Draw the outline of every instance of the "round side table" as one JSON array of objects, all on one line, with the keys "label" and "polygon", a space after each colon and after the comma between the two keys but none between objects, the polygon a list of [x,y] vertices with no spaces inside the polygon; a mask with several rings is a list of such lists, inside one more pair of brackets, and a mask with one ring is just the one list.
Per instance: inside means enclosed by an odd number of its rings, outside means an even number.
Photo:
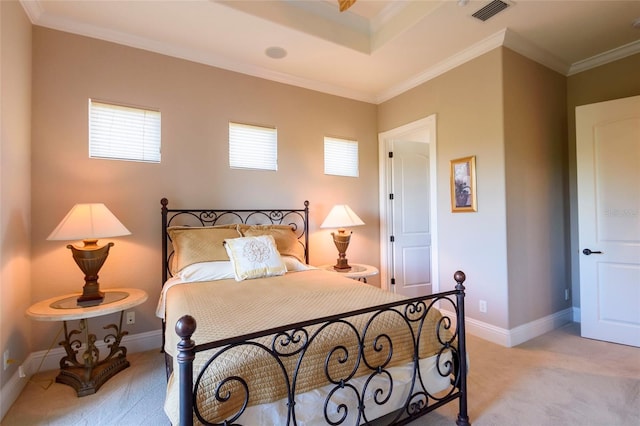
[{"label": "round side table", "polygon": [[334,269],[334,264],[326,264],[318,267],[318,268],[337,273],[343,275],[348,278],[354,279],[362,282],[367,283],[367,277],[373,276],[378,274],[379,272],[377,268],[371,265],[361,264],[351,264],[351,269],[344,271]]},{"label": "round side table", "polygon": [[[43,321],[63,321],[64,331],[64,340],[59,344],[65,348],[66,355],[60,361],[60,372],[56,378],[56,382],[66,384],[73,387],[79,397],[93,394],[110,378],[130,365],[126,357],[126,348],[120,345],[122,337],[129,333],[122,329],[124,310],[143,304],[147,299],[147,293],[140,289],[128,288],[104,289],[105,297],[101,303],[93,306],[77,306],[77,299],[80,293],[76,293],[52,298],[34,304],[27,309],[26,314],[34,320]],[[103,339],[110,351],[101,361],[99,350],[96,346],[96,335],[88,331],[88,319],[113,313],[120,312],[119,325],[111,324],[104,327],[105,330],[112,330]],[[69,330],[67,322],[71,320],[79,320],[79,330]],[[79,359],[78,354],[84,342],[86,346]]]}]

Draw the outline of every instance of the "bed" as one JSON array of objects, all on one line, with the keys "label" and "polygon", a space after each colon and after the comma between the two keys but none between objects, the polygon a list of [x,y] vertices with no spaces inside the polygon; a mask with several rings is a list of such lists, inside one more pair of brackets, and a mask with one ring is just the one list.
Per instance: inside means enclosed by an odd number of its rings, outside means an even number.
[{"label": "bed", "polygon": [[455,289],[424,297],[408,299],[309,265],[309,202],[299,209],[226,210],[222,209],[169,209],[167,198],[162,198],[162,269],[163,287],[156,314],[163,320],[163,340],[168,378],[165,411],[172,424],[317,425],[405,424],[448,403],[459,402],[458,425],[468,425],[466,376],[467,366],[464,320],[464,272],[454,273]]}]

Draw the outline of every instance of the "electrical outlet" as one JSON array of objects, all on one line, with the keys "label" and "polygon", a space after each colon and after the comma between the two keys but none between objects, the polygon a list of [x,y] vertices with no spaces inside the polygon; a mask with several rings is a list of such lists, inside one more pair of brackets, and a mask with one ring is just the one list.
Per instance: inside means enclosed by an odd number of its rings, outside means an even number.
[{"label": "electrical outlet", "polygon": [[21,378],[25,378],[26,376],[24,369],[23,365],[19,366],[18,373],[19,371],[19,377]]},{"label": "electrical outlet", "polygon": [[566,289],[565,290],[565,301],[568,301],[570,297],[570,293],[568,288]]},{"label": "electrical outlet", "polygon": [[480,300],[479,303],[479,311],[482,313],[487,313],[487,302],[484,300]]},{"label": "electrical outlet", "polygon": [[135,311],[130,311],[126,313],[126,323],[129,324],[135,324]]}]

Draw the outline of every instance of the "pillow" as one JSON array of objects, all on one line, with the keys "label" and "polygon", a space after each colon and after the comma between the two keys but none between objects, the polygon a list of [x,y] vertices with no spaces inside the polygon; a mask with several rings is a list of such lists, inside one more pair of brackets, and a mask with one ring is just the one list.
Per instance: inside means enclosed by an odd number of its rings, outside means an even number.
[{"label": "pillow", "polygon": [[186,283],[195,282],[210,281],[235,278],[233,267],[230,261],[215,261],[211,262],[201,262],[192,264],[183,268],[177,275],[181,281]]},{"label": "pillow", "polygon": [[169,269],[171,273],[171,275],[175,275],[177,272],[177,259],[175,255],[175,250],[174,252],[170,254],[169,267]]},{"label": "pillow", "polygon": [[[172,276],[177,274],[179,271],[177,266],[178,262],[177,263],[178,258],[175,253],[171,253],[169,262],[169,269]],[[247,225],[233,223],[229,224],[214,225],[208,228],[237,229],[240,233],[240,226],[249,227]],[[195,229],[195,227],[185,226],[174,226],[166,229]],[[238,235],[241,236],[241,233]],[[226,256],[226,249],[225,254]],[[228,255],[227,258],[228,261]]]},{"label": "pillow", "polygon": [[176,272],[181,270],[185,267],[195,263],[214,261],[228,261],[229,258],[222,243],[227,239],[242,237],[236,227],[181,227],[168,227],[167,231],[172,241],[174,252],[173,258],[175,263],[172,267],[174,267]]},{"label": "pillow", "polygon": [[247,237],[251,236],[270,235],[274,237],[277,249],[282,256],[294,256],[301,262],[305,262],[304,248],[298,239],[291,226],[287,225],[253,225],[249,227],[241,230],[243,236]]},{"label": "pillow", "polygon": [[282,259],[285,265],[287,272],[293,272],[309,270],[315,268],[303,263],[299,261],[296,257],[290,256],[282,256]]},{"label": "pillow", "polygon": [[240,281],[249,279],[282,275],[286,273],[286,268],[276,247],[274,238],[270,235],[262,235],[264,236],[234,238],[225,240],[224,246],[231,261],[234,271],[236,281]]}]

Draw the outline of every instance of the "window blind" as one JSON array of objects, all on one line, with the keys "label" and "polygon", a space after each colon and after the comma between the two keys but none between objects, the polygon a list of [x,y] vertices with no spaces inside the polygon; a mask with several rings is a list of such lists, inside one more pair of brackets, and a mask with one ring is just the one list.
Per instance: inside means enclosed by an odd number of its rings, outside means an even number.
[{"label": "window blind", "polygon": [[89,158],[96,158],[151,162],[159,163],[161,159],[161,115],[159,111],[129,107],[125,106],[94,101],[89,99]]},{"label": "window blind", "polygon": [[353,177],[359,177],[358,142],[355,141],[326,137],[324,139],[324,173],[328,175],[333,175]]},{"label": "window blind", "polygon": [[277,129],[230,122],[229,125],[229,162],[231,168],[255,169],[270,170],[277,171]]}]

